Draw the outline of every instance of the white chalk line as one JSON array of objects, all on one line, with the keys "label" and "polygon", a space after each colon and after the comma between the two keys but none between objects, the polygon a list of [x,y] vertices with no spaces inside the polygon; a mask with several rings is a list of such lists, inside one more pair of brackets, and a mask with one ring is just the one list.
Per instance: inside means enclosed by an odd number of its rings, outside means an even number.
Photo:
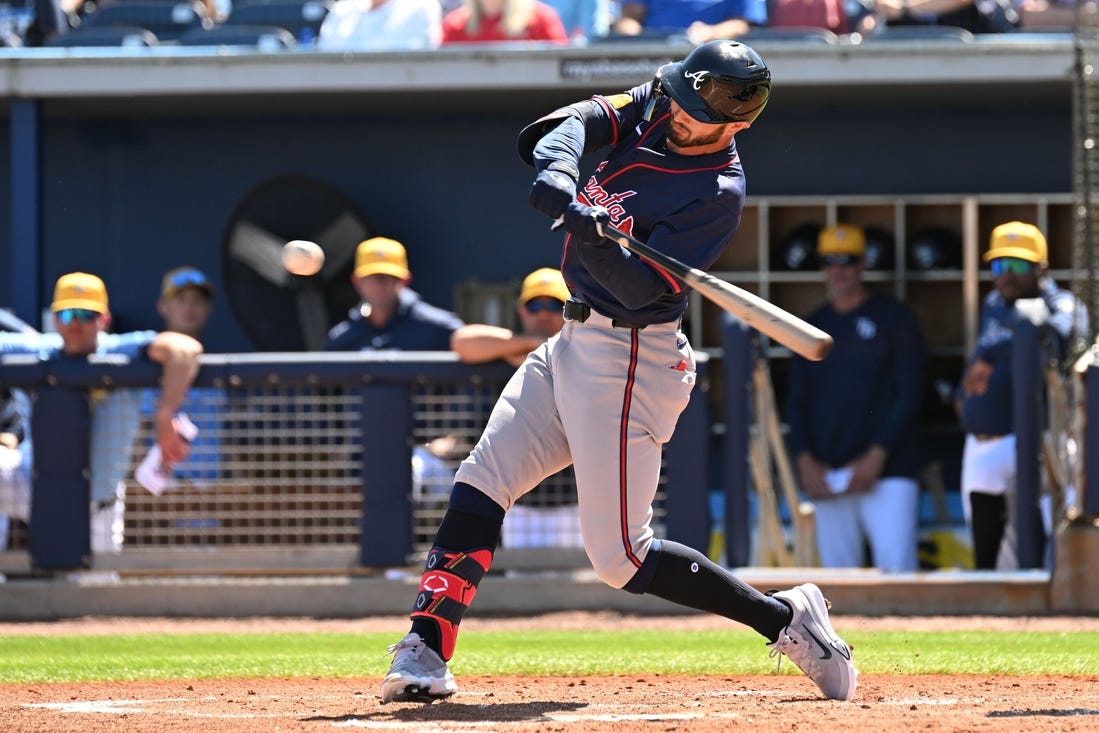
[{"label": "white chalk line", "polygon": [[[64,714],[85,714],[120,715],[139,713],[156,713],[195,718],[230,720],[249,719],[297,718],[314,714],[314,710],[305,707],[299,712],[271,713],[202,712],[186,709],[189,703],[218,701],[219,696],[204,695],[193,697],[173,697],[149,699],[116,699],[25,703],[20,707],[52,710]],[[581,724],[585,722],[632,722],[687,721],[701,719],[744,719],[741,712],[706,712],[616,713],[605,710],[612,705],[594,703],[590,713],[541,713],[538,719],[566,724]],[[879,706],[932,707],[940,706],[987,705],[989,698],[921,697],[877,700],[872,703]],[[417,729],[421,733],[446,733],[453,730],[468,733],[506,729],[511,723],[520,724],[530,721],[493,721],[487,729],[485,721],[445,721],[442,726],[436,721]],[[353,717],[332,722],[332,726],[376,730],[409,730],[409,721],[379,720]],[[771,690],[731,690],[700,693],[705,697],[784,697],[790,693]],[[249,695],[241,701],[284,700],[285,695]],[[343,696],[334,695],[301,697],[304,706],[311,699],[335,699]],[[488,692],[471,690],[463,692],[463,697],[488,697]],[[371,699],[361,695],[347,695],[348,702],[362,702]]]}]

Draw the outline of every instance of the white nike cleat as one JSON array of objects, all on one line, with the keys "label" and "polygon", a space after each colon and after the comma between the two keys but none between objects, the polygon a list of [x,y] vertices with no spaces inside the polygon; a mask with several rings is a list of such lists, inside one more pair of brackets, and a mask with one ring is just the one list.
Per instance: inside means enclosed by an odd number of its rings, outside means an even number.
[{"label": "white nike cleat", "polygon": [[836,633],[828,618],[827,602],[816,584],[807,583],[786,591],[777,592],[772,595],[791,606],[793,614],[791,622],[781,633],[777,641],[769,645],[772,650],[769,656],[773,657],[780,653],[785,655],[815,683],[826,697],[837,700],[849,700],[853,697],[857,684],[858,671],[852,663],[850,648]]},{"label": "white nike cleat", "polygon": [[393,701],[402,702],[431,702],[449,697],[457,691],[455,679],[440,656],[426,645],[417,633],[410,633],[398,643],[390,646],[387,651],[394,655],[389,671],[381,684],[381,704]]}]

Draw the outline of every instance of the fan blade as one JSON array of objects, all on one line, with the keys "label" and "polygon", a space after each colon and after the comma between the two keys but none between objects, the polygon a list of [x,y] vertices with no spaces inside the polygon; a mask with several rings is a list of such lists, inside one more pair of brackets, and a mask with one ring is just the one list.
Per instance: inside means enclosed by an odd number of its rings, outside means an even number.
[{"label": "fan blade", "polygon": [[290,283],[291,275],[284,268],[281,261],[281,251],[285,242],[271,233],[247,221],[236,222],[230,238],[229,253],[238,260],[247,265],[263,278],[282,288]]},{"label": "fan blade", "polygon": [[315,234],[313,240],[320,244],[325,251],[325,264],[323,270],[331,271],[340,271],[344,266],[354,255],[356,247],[365,235],[362,223],[358,216],[351,212],[342,212],[338,217]]},{"label": "fan blade", "polygon": [[302,330],[306,350],[313,351],[322,350],[327,342],[328,329],[326,303],[323,293],[320,288],[311,284],[299,292],[296,301],[297,311]]}]

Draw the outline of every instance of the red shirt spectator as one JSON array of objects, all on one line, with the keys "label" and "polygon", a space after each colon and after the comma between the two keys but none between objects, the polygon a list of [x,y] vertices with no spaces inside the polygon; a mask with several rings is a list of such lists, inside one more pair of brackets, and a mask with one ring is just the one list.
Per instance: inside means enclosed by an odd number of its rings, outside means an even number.
[{"label": "red shirt spectator", "polygon": [[568,43],[568,37],[558,13],[554,9],[538,0],[465,0],[463,5],[447,14],[444,18],[442,44],[461,43],[487,43],[505,41],[545,41],[561,44]]}]

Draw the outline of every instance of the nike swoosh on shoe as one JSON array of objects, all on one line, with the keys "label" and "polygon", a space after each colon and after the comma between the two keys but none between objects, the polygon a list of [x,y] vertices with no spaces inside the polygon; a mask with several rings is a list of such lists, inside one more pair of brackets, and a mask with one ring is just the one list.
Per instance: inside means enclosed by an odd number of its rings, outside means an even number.
[{"label": "nike swoosh on shoe", "polygon": [[819,659],[826,660],[831,659],[832,655],[830,645],[823,642],[813,633],[807,625],[802,627],[805,632],[820,648],[823,654]]}]

